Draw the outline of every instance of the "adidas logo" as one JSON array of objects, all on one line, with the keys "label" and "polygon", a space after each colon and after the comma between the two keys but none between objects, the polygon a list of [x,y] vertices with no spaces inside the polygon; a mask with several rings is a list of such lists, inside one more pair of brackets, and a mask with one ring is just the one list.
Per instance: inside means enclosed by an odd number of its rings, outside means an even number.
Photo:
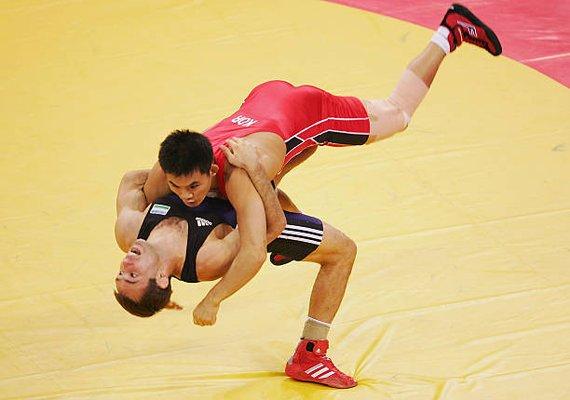
[{"label": "adidas logo", "polygon": [[212,222],[206,219],[200,217],[196,217],[195,219],[198,226],[211,226],[212,224]]},{"label": "adidas logo", "polygon": [[308,369],[304,371],[306,374],[312,376],[310,377],[321,379],[325,379],[335,374],[335,372],[331,370],[327,367],[325,366],[321,363],[319,363]]},{"label": "adidas logo", "polygon": [[478,37],[476,29],[474,26],[461,21],[457,21],[457,23],[466,29],[470,35],[474,37]]}]

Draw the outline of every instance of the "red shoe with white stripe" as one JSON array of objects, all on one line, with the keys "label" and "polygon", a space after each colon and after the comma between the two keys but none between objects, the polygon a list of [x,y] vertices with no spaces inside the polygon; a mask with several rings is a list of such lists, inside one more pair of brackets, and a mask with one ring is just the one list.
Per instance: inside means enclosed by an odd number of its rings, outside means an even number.
[{"label": "red shoe with white stripe", "polygon": [[329,345],[328,340],[312,340],[302,339],[299,343],[294,354],[289,360],[286,365],[285,372],[288,376],[296,380],[317,383],[336,388],[350,388],[356,386],[357,382],[351,377],[340,371],[326,355],[327,350]]}]

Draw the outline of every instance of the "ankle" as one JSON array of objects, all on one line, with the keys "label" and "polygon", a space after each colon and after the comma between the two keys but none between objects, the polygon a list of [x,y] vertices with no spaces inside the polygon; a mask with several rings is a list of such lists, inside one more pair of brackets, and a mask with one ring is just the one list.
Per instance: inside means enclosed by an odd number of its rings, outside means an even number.
[{"label": "ankle", "polygon": [[304,327],[302,335],[302,339],[315,340],[326,340],[331,326],[330,324],[316,319],[309,316],[306,321]]},{"label": "ankle", "polygon": [[444,26],[440,26],[434,33],[430,41],[440,48],[446,55],[453,51],[455,47],[453,43],[451,42],[452,38],[451,32],[448,28]]}]

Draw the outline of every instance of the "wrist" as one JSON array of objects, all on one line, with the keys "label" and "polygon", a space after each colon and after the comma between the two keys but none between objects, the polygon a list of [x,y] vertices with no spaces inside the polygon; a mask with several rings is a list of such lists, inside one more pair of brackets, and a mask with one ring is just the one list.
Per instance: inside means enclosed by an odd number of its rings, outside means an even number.
[{"label": "wrist", "polygon": [[203,300],[207,302],[214,306],[219,306],[221,302],[223,299],[216,295],[217,294],[213,291],[210,291]]}]

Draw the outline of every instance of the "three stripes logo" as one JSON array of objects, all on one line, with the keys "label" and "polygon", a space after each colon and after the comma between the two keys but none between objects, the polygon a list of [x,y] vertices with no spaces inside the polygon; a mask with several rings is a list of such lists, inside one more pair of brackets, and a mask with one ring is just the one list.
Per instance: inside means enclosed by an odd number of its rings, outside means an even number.
[{"label": "three stripes logo", "polygon": [[321,230],[295,225],[287,224],[282,232],[277,238],[285,239],[307,243],[313,244],[317,246],[321,244],[323,236],[323,231]]},{"label": "three stripes logo", "polygon": [[204,226],[211,226],[212,224],[212,222],[206,219],[200,217],[196,217],[195,219],[197,224],[199,227]]},{"label": "three stripes logo", "polygon": [[304,371],[306,374],[311,376],[312,378],[323,379],[327,378],[335,374],[335,372],[331,370],[323,364],[319,363]]},{"label": "three stripes logo", "polygon": [[462,21],[457,21],[457,23],[466,29],[470,35],[476,38],[478,37],[476,28],[472,25],[466,23]]}]

